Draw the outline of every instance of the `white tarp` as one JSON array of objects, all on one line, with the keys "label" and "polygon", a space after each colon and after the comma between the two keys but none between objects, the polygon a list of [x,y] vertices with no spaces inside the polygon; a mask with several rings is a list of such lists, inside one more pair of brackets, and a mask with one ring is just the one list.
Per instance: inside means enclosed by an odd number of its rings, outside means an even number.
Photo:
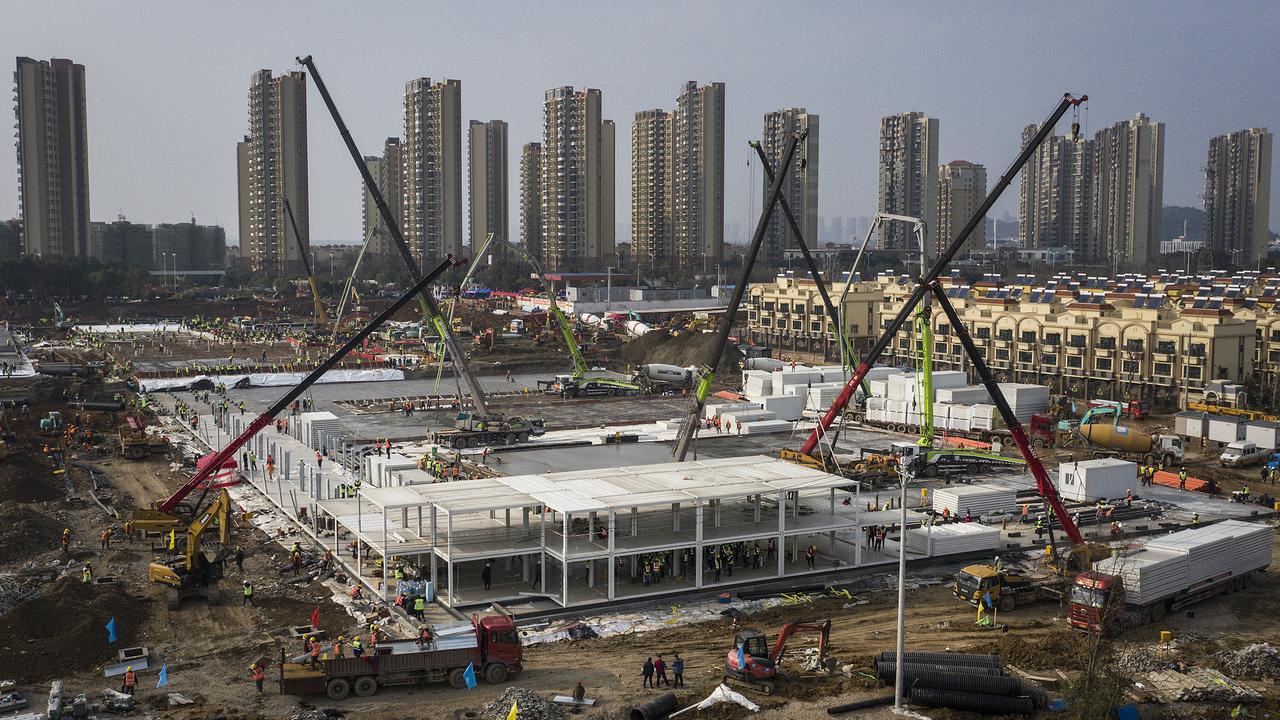
[{"label": "white tarp", "polygon": [[[200,375],[187,377],[146,379],[140,381],[140,388],[148,392],[183,388],[204,380],[222,384],[228,387],[235,386],[247,378],[250,386],[262,387],[298,385],[309,373],[252,373],[229,375]],[[406,379],[403,370],[380,368],[355,370],[346,369],[330,370],[323,374],[317,384],[336,383],[393,381]]]}]

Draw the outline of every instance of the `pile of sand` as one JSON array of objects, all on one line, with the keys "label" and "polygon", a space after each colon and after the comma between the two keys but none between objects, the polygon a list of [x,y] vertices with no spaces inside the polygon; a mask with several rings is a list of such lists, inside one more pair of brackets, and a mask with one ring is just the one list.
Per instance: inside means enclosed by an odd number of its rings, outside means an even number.
[{"label": "pile of sand", "polygon": [[[629,368],[637,365],[653,363],[676,365],[681,367],[700,366],[708,362],[717,339],[717,333],[686,332],[674,337],[666,330],[654,330],[623,345],[618,354],[619,359]],[[730,343],[724,350],[717,373],[728,374],[737,372],[744,357],[736,345]]]}]

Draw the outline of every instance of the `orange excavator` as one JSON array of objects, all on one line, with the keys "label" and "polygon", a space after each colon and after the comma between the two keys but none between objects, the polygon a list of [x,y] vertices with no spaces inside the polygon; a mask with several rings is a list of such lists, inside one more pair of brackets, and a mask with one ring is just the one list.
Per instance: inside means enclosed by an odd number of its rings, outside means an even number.
[{"label": "orange excavator", "polygon": [[819,633],[818,656],[821,664],[826,667],[831,625],[831,621],[827,619],[819,622],[797,621],[785,624],[780,631],[771,652],[768,648],[765,636],[757,630],[745,629],[736,633],[734,648],[729,651],[726,657],[724,679],[726,683],[737,684],[769,695],[774,691],[779,681],[784,681],[786,676],[779,667],[789,639],[797,632]]}]

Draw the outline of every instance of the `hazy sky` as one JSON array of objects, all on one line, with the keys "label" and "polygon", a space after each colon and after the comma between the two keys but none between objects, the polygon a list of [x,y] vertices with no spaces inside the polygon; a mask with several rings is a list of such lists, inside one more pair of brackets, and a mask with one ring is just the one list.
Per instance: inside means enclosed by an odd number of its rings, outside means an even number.
[{"label": "hazy sky", "polygon": [[[868,215],[874,211],[878,121],[882,115],[917,109],[940,119],[941,161],[965,159],[986,164],[991,185],[1013,158],[1022,126],[1043,119],[1064,91],[1089,93],[1088,132],[1143,112],[1166,125],[1164,204],[1201,206],[1202,168],[1210,136],[1251,126],[1280,130],[1280,62],[1276,49],[1280,4],[1232,2],[921,2],[915,3],[597,2],[425,3],[253,2],[249,3],[67,2],[7,3],[0,17],[0,57],[68,57],[87,66],[92,219],[111,220],[120,212],[139,222],[183,221],[193,212],[199,222],[220,223],[237,236],[235,144],[247,130],[247,87],[255,69],[294,70],[296,55],[312,54],[364,154],[378,154],[384,137],[401,134],[404,82],[419,76],[462,80],[463,120],[499,118],[510,122],[512,234],[518,233],[518,147],[541,137],[543,91],[560,84],[601,88],[605,117],[617,121],[617,219],[629,226],[630,124],[636,110],[671,107],[684,80],[727,83],[726,226],[751,227],[747,141],[759,137],[762,113],[786,106],[804,106],[821,116],[821,216]],[[312,85],[309,122],[312,242],[359,241],[361,222],[359,176]],[[10,148],[7,171],[0,173],[0,218],[17,215],[16,158]],[[1016,181],[996,210],[1016,215]],[[1273,185],[1273,218],[1280,210],[1279,177]]]}]

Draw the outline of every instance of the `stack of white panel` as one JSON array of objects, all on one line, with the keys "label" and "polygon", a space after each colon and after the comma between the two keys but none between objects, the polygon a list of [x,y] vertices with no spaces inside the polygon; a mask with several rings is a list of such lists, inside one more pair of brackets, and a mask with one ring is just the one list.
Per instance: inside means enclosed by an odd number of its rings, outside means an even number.
[{"label": "stack of white panel", "polygon": [[822,384],[808,389],[806,407],[810,411],[824,411],[829,408],[836,398],[843,391],[843,386],[836,384]]},{"label": "stack of white panel", "polygon": [[1229,535],[1213,536],[1206,537],[1200,533],[1189,534],[1175,533],[1170,535],[1153,539],[1146,543],[1147,549],[1183,553],[1187,558],[1187,573],[1186,582],[1191,586],[1228,571],[1231,566],[1231,547],[1234,539]]},{"label": "stack of white panel", "polygon": [[1018,509],[1016,490],[1012,488],[989,485],[963,485],[959,486],[936,488],[933,494],[933,510],[939,514],[945,509],[949,509],[951,516],[963,516],[967,513],[975,517],[991,514],[997,514]]},{"label": "stack of white panel", "polygon": [[1126,591],[1126,600],[1136,604],[1144,604],[1168,597],[1188,588],[1188,558],[1185,552],[1140,548],[1099,561],[1094,564],[1094,569],[1099,572],[1120,576]]},{"label": "stack of white panel", "polygon": [[812,368],[812,370],[821,374],[823,382],[834,382],[842,384],[845,382],[846,378],[843,367],[838,365],[825,365]]},{"label": "stack of white panel", "polygon": [[730,413],[753,410],[758,410],[762,408],[761,404],[757,403],[728,403],[717,405],[709,405],[704,408],[704,418],[711,418],[718,417],[726,413]]},{"label": "stack of white panel", "polygon": [[737,424],[765,420],[772,420],[777,417],[773,412],[761,409],[754,409],[752,410],[741,410],[730,413],[722,413],[719,418],[723,421],[731,421]]},{"label": "stack of white panel", "polygon": [[971,429],[976,430],[992,430],[998,427],[1000,423],[998,410],[994,405],[984,404],[976,404],[970,406],[969,420]]},{"label": "stack of white panel", "polygon": [[759,420],[761,421],[748,422],[741,425],[743,434],[762,434],[784,432],[789,432],[792,428],[792,423],[780,420]]},{"label": "stack of white panel", "polygon": [[299,439],[313,448],[319,449],[321,445],[321,434],[337,434],[341,429],[340,420],[331,411],[300,413],[296,418],[300,433]]},{"label": "stack of white panel", "polygon": [[864,378],[869,381],[883,381],[891,376],[903,374],[905,372],[900,369],[888,366],[877,366],[869,368]]},{"label": "stack of white panel", "polygon": [[1032,415],[1047,412],[1049,401],[1049,390],[1048,386],[1017,383],[1000,383],[999,386],[1002,394],[1008,402],[1014,414],[1020,422],[1025,423],[1029,421]]},{"label": "stack of white panel", "polygon": [[917,393],[917,380],[914,374],[902,374],[888,377],[886,380],[886,390],[885,397],[891,400],[898,401],[905,401],[915,397]]},{"label": "stack of white panel", "polygon": [[1209,538],[1220,535],[1232,537],[1230,556],[1230,566],[1234,575],[1244,574],[1250,571],[1267,567],[1271,560],[1272,531],[1269,526],[1237,520],[1228,520],[1197,530]]},{"label": "stack of white panel", "polygon": [[973,429],[972,424],[972,406],[968,405],[951,405],[949,408],[949,415],[946,424],[947,429],[963,431],[969,431]]},{"label": "stack of white panel", "polygon": [[885,379],[880,379],[878,380],[868,380],[866,381],[871,397],[883,398],[887,396],[887,391],[888,381]]},{"label": "stack of white panel", "polygon": [[785,385],[799,385],[803,386],[823,382],[822,373],[808,368],[798,368],[794,370],[786,369],[772,371],[772,382],[774,392],[780,392]]},{"label": "stack of white panel", "polygon": [[771,372],[760,370],[745,370],[743,373],[743,392],[749,397],[755,399],[764,396],[772,394],[773,382]]},{"label": "stack of white panel", "polygon": [[777,419],[792,421],[799,420],[802,416],[805,408],[807,397],[800,395],[768,395],[757,398],[764,409],[774,413]]},{"label": "stack of white panel", "polygon": [[782,387],[781,392],[783,394],[806,395],[812,389],[817,388],[833,390],[837,391],[843,388],[843,383],[822,383],[816,382],[806,385],[787,385]]},{"label": "stack of white panel", "polygon": [[984,386],[968,386],[959,388],[941,388],[936,391],[937,401],[942,402],[964,404],[990,403],[990,394]]},{"label": "stack of white panel", "polygon": [[932,557],[982,552],[997,552],[1000,547],[1000,532],[998,528],[985,526],[978,523],[950,523],[926,528],[908,530],[906,536],[907,552]]}]

